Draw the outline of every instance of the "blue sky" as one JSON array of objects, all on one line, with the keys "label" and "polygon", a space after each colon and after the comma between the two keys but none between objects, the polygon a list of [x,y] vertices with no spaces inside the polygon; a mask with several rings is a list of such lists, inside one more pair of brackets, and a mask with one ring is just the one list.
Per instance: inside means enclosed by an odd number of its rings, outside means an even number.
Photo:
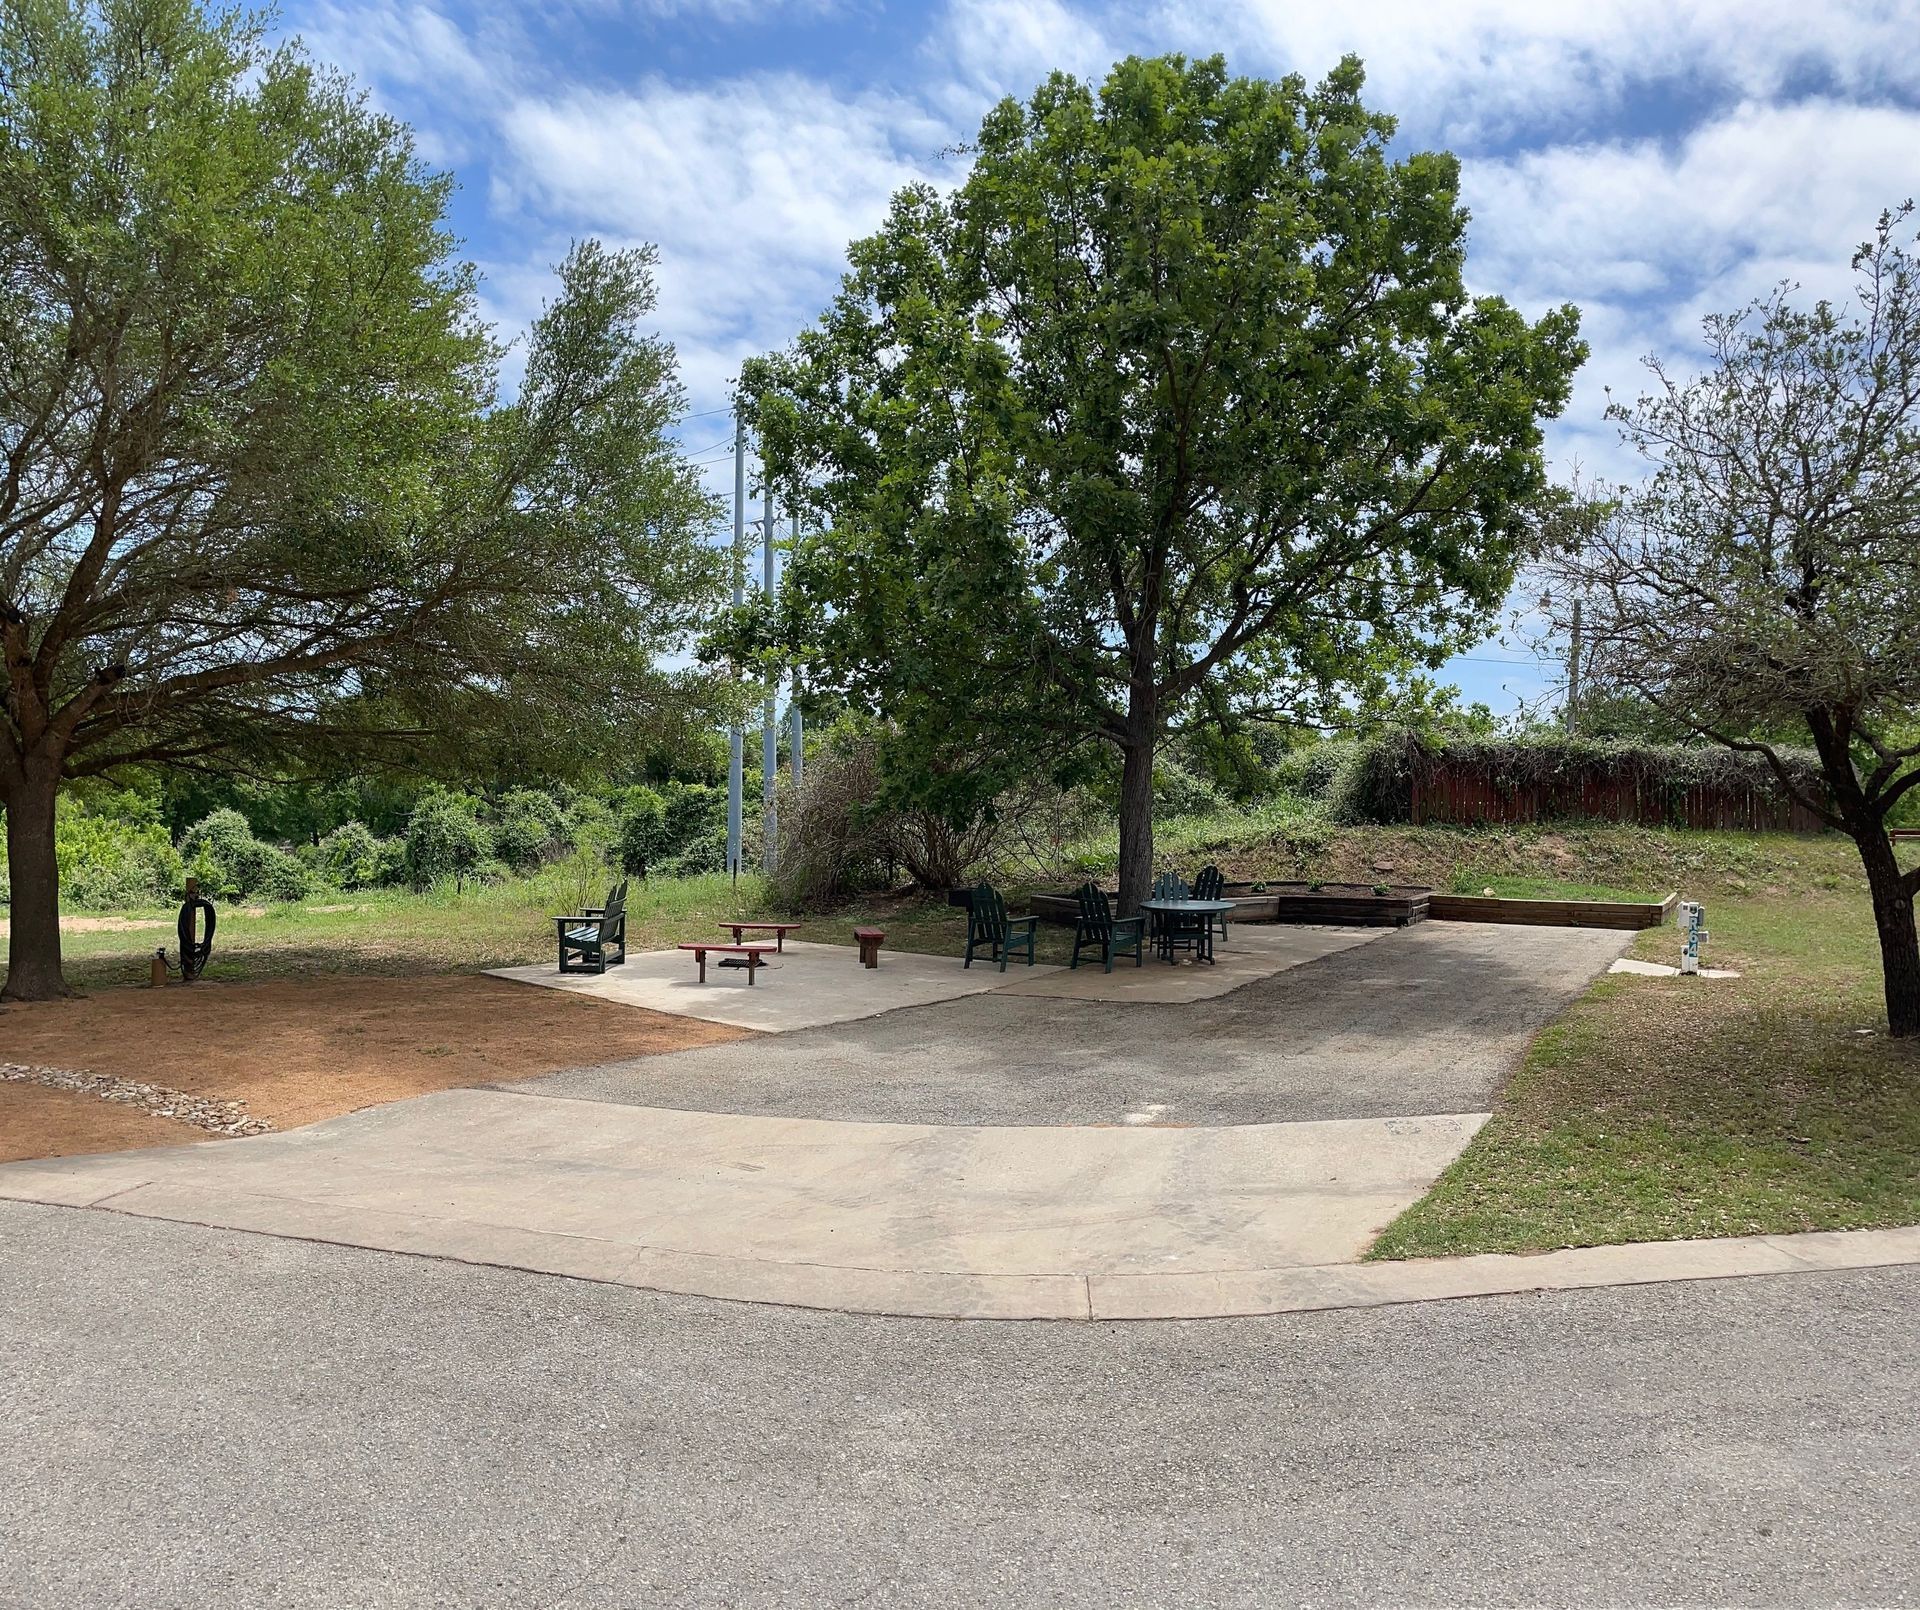
[{"label": "blue sky", "polygon": [[[417,129],[423,156],[459,175],[456,223],[486,277],[488,310],[506,332],[522,327],[550,288],[550,266],[577,236],[656,244],[661,252],[659,327],[678,347],[693,412],[684,439],[722,474],[729,380],[742,356],[783,345],[831,295],[847,241],[873,228],[895,188],[916,178],[951,185],[964,170],[943,149],[971,134],[995,98],[1024,93],[1056,66],[1095,77],[1128,52],[1223,52],[1236,72],[1317,76],[1349,50],[1367,62],[1370,101],[1400,118],[1403,144],[1458,152],[1472,223],[1469,279],[1532,312],[1568,299],[1582,306],[1593,355],[1550,442],[1557,468],[1614,476],[1632,472],[1602,414],[1607,397],[1641,390],[1643,355],[1690,358],[1704,312],[1733,308],[1784,277],[1842,297],[1849,255],[1880,209],[1920,190],[1920,0],[1382,0],[1344,5],[1273,0],[1074,4],[1059,0],[957,0],[916,6],[867,0],[578,0],[530,7],[477,0],[293,0],[280,22]],[[1464,692],[1508,710],[1552,681],[1521,648],[1494,642],[1449,669]]]}]

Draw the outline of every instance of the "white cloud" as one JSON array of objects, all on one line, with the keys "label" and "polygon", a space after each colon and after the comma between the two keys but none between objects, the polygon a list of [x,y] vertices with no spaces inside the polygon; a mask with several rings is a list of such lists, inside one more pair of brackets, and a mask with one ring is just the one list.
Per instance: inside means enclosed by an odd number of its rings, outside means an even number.
[{"label": "white cloud", "polygon": [[939,103],[962,120],[963,132],[970,136],[987,107],[1005,95],[1026,96],[1054,70],[1065,71],[1098,84],[1115,61],[1126,53],[1088,13],[1057,0],[952,0],[928,45],[928,57],[937,64],[932,94]]},{"label": "white cloud", "polygon": [[1920,110],[1818,100],[1783,106],[1743,103],[1673,143],[1646,140],[1545,147],[1504,160],[1470,159],[1462,172],[1466,199],[1474,214],[1468,264],[1476,286],[1503,294],[1532,312],[1563,301],[1579,303],[1593,354],[1558,438],[1564,445],[1577,439],[1588,465],[1624,471],[1601,415],[1606,387],[1625,400],[1645,389],[1641,359],[1651,353],[1687,365],[1697,360],[1702,316],[1739,308],[1783,280],[1800,283],[1806,296],[1844,300],[1851,290],[1850,252],[1870,232],[1879,210],[1920,189]]},{"label": "white cloud", "polygon": [[655,80],[626,93],[585,92],[515,100],[499,119],[504,159],[495,167],[494,211],[536,220],[545,228],[659,245],[662,330],[677,343],[690,390],[702,402],[720,399],[742,356],[783,345],[832,296],[849,242],[877,227],[894,192],[911,181],[951,182],[958,170],[937,157],[948,131],[912,103],[882,96],[845,98],[797,74],[725,80],[692,90]]},{"label": "white cloud", "polygon": [[1348,51],[1361,55],[1368,68],[1372,101],[1402,116],[1417,137],[1469,141],[1558,126],[1614,108],[1631,85],[1655,86],[1677,100],[1705,92],[1767,98],[1815,73],[1848,93],[1876,94],[1920,88],[1920,0],[1865,0],[1820,4],[1799,0],[1514,0],[1374,0],[1355,6],[1316,6],[1293,0],[1159,0],[1139,25],[1195,50],[1225,49],[1237,71],[1283,68],[1316,78]]}]

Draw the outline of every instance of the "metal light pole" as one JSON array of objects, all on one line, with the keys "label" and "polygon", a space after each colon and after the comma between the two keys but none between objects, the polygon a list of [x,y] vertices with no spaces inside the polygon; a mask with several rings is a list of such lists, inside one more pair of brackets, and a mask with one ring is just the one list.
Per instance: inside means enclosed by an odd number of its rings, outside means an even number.
[{"label": "metal light pole", "polygon": [[[793,668],[790,710],[790,774],[797,810],[799,791],[803,781],[803,755],[804,725],[801,707],[802,673],[797,663]],[[789,506],[789,522],[792,539],[797,543],[800,529],[798,511]]]},{"label": "metal light pole", "polygon": [[[730,730],[727,863],[729,873],[737,877],[740,867],[742,848],[744,732],[737,723]],[[736,609],[744,602],[743,554],[744,531],[745,465],[744,423],[736,411],[733,541],[732,556],[733,601]]]},{"label": "metal light pole", "polygon": [[[778,737],[776,704],[777,674],[768,674],[763,703],[762,788],[763,816],[763,871],[770,875],[775,869],[777,858],[777,809]],[[772,608],[776,589],[776,567],[773,500],[770,481],[765,472],[763,455],[763,566],[762,583],[765,607]]]}]

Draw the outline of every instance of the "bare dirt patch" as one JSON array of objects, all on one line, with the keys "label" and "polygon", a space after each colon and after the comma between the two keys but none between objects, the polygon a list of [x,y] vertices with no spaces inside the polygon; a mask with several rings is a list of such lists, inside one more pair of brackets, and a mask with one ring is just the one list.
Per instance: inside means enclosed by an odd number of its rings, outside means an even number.
[{"label": "bare dirt patch", "polygon": [[[137,1080],[201,1096],[247,1102],[249,1112],[282,1130],[410,1096],[744,1038],[751,1032],[475,975],[410,978],[349,977],[112,990],[72,1000],[11,1006],[0,1017],[0,1038],[10,1059]],[[14,1145],[35,1144],[34,1122],[58,1119],[69,1093],[0,1086],[0,1108]],[[204,1138],[203,1131],[121,1109],[100,1121],[95,1133],[131,1137],[78,1149],[99,1150]],[[40,1137],[65,1149],[7,1150],[6,1157],[69,1155],[57,1125]],[[101,1109],[110,1104],[72,1095]]]},{"label": "bare dirt patch", "polygon": [[94,1096],[23,1083],[0,1084],[0,1163],[30,1158],[70,1156],[196,1142],[209,1139],[205,1131],[177,1120],[157,1117],[128,1106],[103,1101]]}]

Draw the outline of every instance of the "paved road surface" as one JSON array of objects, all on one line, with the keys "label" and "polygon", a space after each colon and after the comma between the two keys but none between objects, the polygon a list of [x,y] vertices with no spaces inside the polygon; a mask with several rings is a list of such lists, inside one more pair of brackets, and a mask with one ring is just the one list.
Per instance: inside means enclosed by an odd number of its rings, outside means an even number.
[{"label": "paved road surface", "polygon": [[515,1087],[536,1093],[697,1110],[839,1119],[983,1125],[1114,1123],[1151,1105],[1163,1123],[1210,1125],[1485,1111],[1533,1033],[1580,994],[1624,949],[1632,935],[1605,931],[1426,922],[1191,1006],[1097,1003],[988,994],[844,1024],[525,1081]]},{"label": "paved road surface", "polygon": [[1592,1291],[1262,1320],[1124,1326],[915,1322],[732,1305],[101,1214],[0,1203],[0,1605],[39,1607],[481,1606],[884,1605],[1880,1604],[1920,1604],[1920,1440],[1915,1437],[1920,1269]]}]

